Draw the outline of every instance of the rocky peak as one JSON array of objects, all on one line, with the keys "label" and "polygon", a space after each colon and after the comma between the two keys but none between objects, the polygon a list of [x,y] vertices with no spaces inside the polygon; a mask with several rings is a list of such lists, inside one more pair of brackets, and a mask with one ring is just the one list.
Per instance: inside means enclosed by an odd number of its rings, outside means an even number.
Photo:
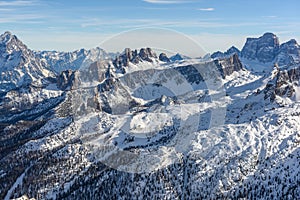
[{"label": "rocky peak", "polygon": [[175,55],[170,57],[170,60],[173,61],[180,61],[184,59],[183,57],[185,57],[178,53]]},{"label": "rocky peak", "polygon": [[231,47],[225,52],[229,55],[231,55],[236,53],[238,56],[240,54],[240,50],[234,46]]},{"label": "rocky peak", "polygon": [[33,52],[14,35],[9,32],[6,32],[0,36],[0,91],[8,91],[17,87],[30,84],[34,82],[53,75],[52,72],[45,68],[41,61]]},{"label": "rocky peak", "polygon": [[215,59],[213,58],[224,58],[232,56],[234,54],[240,55],[240,50],[234,46],[231,47],[225,52],[218,51],[212,54],[211,57],[211,58]]},{"label": "rocky peak", "polygon": [[280,45],[280,51],[287,51],[289,53],[299,53],[300,49],[300,47],[296,40],[294,39],[292,39],[287,42]]},{"label": "rocky peak", "polygon": [[251,60],[257,60],[264,63],[271,62],[274,60],[278,52],[279,48],[279,40],[277,36],[272,33],[265,33],[264,35],[258,38],[247,38],[246,44],[244,46],[240,55],[244,58]]},{"label": "rocky peak", "polygon": [[170,62],[170,60],[166,54],[165,53],[161,53],[159,56],[159,60],[163,62]]},{"label": "rocky peak", "polygon": [[282,65],[288,66],[292,65],[297,64],[300,62],[300,47],[296,40],[294,39],[292,39],[287,42],[280,45],[280,47],[279,52],[277,56],[276,61],[280,66],[284,66]]},{"label": "rocky peak", "polygon": [[124,72],[126,71],[124,67],[128,67],[129,65],[129,63],[137,64],[144,61],[153,63],[157,58],[156,53],[150,48],[141,48],[138,53],[138,50],[131,50],[130,48],[126,48],[123,52],[123,53],[116,57],[116,58],[113,62],[117,70],[118,70],[122,73],[126,73]]},{"label": "rocky peak", "polygon": [[216,58],[223,58],[224,56],[224,52],[219,51],[215,51],[217,52],[212,53],[211,58],[215,59]]},{"label": "rocky peak", "polygon": [[273,101],[275,100],[276,96],[287,97],[292,98],[295,94],[296,88],[298,87],[300,78],[300,65],[290,69],[283,69],[279,68],[277,64],[275,64],[274,69],[272,74],[273,74],[272,78],[268,83],[266,86],[264,93],[265,93],[265,99],[269,98],[272,102]]},{"label": "rocky peak", "polygon": [[139,55],[141,59],[149,62],[153,62],[152,58],[157,58],[156,53],[150,48],[144,48],[140,49]]},{"label": "rocky peak", "polygon": [[295,39],[292,39],[287,42],[283,44],[288,44],[290,46],[298,46],[299,48],[299,45]]},{"label": "rocky peak", "polygon": [[0,36],[1,40],[1,43],[6,43],[10,40],[12,40],[10,39],[14,36],[10,33],[12,32],[7,31]]},{"label": "rocky peak", "polygon": [[24,51],[28,50],[26,45],[25,45],[14,35],[7,31],[8,32],[6,32],[0,36],[0,52],[5,53],[12,53],[18,51]]}]

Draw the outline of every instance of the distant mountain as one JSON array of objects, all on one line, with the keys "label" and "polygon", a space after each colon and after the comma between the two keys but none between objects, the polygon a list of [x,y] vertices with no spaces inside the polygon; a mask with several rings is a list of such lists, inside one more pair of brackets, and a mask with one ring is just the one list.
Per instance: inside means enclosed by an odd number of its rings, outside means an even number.
[{"label": "distant mountain", "polygon": [[285,43],[281,44],[278,52],[276,56],[275,62],[276,62],[280,65],[292,65],[300,63],[300,46],[295,39],[291,39],[291,40]]},{"label": "distant mountain", "polygon": [[246,44],[244,46],[241,52],[241,57],[251,60],[257,60],[264,63],[274,61],[275,58],[279,50],[280,45],[278,37],[275,34],[271,33],[265,33],[264,35],[258,38],[247,38]]},{"label": "distant mountain", "polygon": [[131,50],[130,48],[126,48],[123,53],[122,53],[116,57],[113,61],[115,67],[123,73],[125,73],[126,67],[127,67],[131,64],[135,65],[143,62],[152,63],[154,64],[159,62],[158,58],[155,52],[150,48],[143,48],[138,51],[139,50]]},{"label": "distant mountain", "polygon": [[300,47],[297,42],[293,39],[287,42],[280,45],[278,37],[272,33],[265,33],[264,35],[258,38],[248,38],[246,43],[241,52],[241,57],[250,60],[256,60],[263,63],[276,63],[280,66],[288,66],[296,64],[300,62]]},{"label": "distant mountain", "polygon": [[250,63],[252,64],[256,62],[257,66],[260,63],[265,64],[272,65],[276,63],[281,67],[292,66],[296,64],[300,63],[300,47],[296,40],[292,39],[286,43],[280,44],[279,39],[275,34],[271,33],[266,33],[262,36],[257,38],[247,38],[247,41],[240,52],[236,47],[232,47],[225,52],[218,51],[212,54],[210,58],[224,58],[236,53],[247,65]]},{"label": "distant mountain", "polygon": [[170,58],[168,58],[168,57],[165,53],[161,53],[159,56],[159,60],[163,62],[168,62],[166,63],[171,62]]},{"label": "distant mountain", "polygon": [[45,51],[39,52],[35,52],[36,56],[42,60],[45,66],[46,66],[58,73],[69,69],[73,70],[77,70],[88,66],[92,63],[98,60],[108,59],[116,56],[116,54],[108,53],[106,52],[102,49],[98,47],[95,48],[90,50],[81,49],[76,51],[70,52]]},{"label": "distant mountain", "polygon": [[89,66],[90,64],[99,60],[110,59],[115,57],[119,54],[105,52],[104,50],[98,47],[93,49],[87,50],[83,49],[72,52],[43,51],[37,52],[29,49],[14,35],[9,32],[6,32],[0,36],[0,86],[0,92],[5,92],[23,85],[34,83],[41,86],[43,81],[47,77],[54,77],[62,72],[66,70],[76,70],[83,69]]},{"label": "distant mountain", "polygon": [[238,54],[236,55],[240,56],[240,52],[241,53],[239,49],[233,46],[230,48],[225,52],[218,51],[212,54],[211,57],[211,58],[215,59],[213,58],[224,58],[230,56],[234,54]]},{"label": "distant mountain", "polygon": [[175,61],[181,61],[187,59],[189,59],[189,57],[182,55],[179,53],[176,54],[170,57],[170,60],[174,62]]}]

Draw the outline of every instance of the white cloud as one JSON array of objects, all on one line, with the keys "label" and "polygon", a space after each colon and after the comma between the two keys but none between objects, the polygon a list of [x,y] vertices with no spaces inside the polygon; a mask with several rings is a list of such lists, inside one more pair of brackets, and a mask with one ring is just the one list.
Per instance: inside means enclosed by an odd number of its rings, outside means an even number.
[{"label": "white cloud", "polygon": [[113,26],[118,28],[127,29],[137,28],[150,27],[173,28],[212,28],[233,27],[256,26],[264,26],[268,25],[261,22],[250,22],[232,23],[224,22],[219,19],[210,19],[191,21],[168,20],[154,19],[119,19],[107,21],[103,20],[99,18],[87,18],[85,19],[79,19],[72,20],[67,23],[80,23],[82,28],[91,27],[99,27],[108,26],[106,27]]},{"label": "white cloud", "polygon": [[7,23],[41,23],[41,22],[37,20],[39,20],[43,19],[43,16],[39,15],[29,14],[20,14],[16,15],[9,15],[1,16],[0,14],[0,24]]},{"label": "white cloud", "polygon": [[200,8],[196,10],[203,11],[214,11],[216,9],[214,8]]},{"label": "white cloud", "polygon": [[192,1],[178,0],[142,0],[145,2],[155,4],[173,4],[188,3]]},{"label": "white cloud", "polygon": [[36,1],[24,0],[18,0],[14,1],[0,1],[0,6],[28,6],[33,5],[37,2]]},{"label": "white cloud", "polygon": [[14,9],[4,8],[0,8],[0,12],[9,12],[14,11]]},{"label": "white cloud", "polygon": [[273,15],[269,15],[271,16],[263,16],[263,18],[269,18],[274,19],[272,18],[277,18],[277,16]]}]

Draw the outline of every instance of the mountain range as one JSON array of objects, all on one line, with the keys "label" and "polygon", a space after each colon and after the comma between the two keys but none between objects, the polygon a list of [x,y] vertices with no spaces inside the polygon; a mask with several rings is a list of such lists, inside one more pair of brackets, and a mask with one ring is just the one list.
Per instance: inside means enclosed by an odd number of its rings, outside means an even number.
[{"label": "mountain range", "polygon": [[169,57],[164,53],[158,53],[148,47],[137,49],[126,48],[122,53],[109,53],[99,47],[89,50],[82,49],[74,52],[40,51],[31,50],[9,31],[0,35],[0,199],[28,198],[43,199],[300,199],[300,128],[299,124],[300,110],[300,47],[294,39],[282,44],[274,33],[266,33],[258,38],[248,38],[242,50],[232,46],[225,52],[217,52],[203,58],[190,58],[180,54]]}]

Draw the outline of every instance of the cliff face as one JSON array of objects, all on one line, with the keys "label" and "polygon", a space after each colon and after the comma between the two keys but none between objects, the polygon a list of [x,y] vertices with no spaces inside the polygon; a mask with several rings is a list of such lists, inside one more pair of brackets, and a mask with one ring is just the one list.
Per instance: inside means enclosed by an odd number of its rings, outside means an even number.
[{"label": "cliff face", "polygon": [[233,54],[237,54],[241,58],[244,60],[253,61],[263,64],[277,63],[280,67],[287,66],[291,66],[300,63],[300,47],[296,40],[292,39],[287,42],[280,44],[279,39],[275,34],[271,33],[266,33],[262,36],[257,38],[247,38],[246,42],[241,51],[234,47],[234,46],[230,48],[225,52],[218,51],[209,56],[214,59],[219,58],[224,58],[232,56]]},{"label": "cliff face", "polygon": [[142,48],[138,51],[139,50],[131,50],[130,48],[126,48],[122,54],[116,57],[117,58],[113,60],[113,64],[118,71],[124,74],[125,72],[126,74],[126,67],[128,67],[130,63],[134,64],[138,64],[142,62],[148,62],[152,63],[159,60],[158,59],[156,53],[150,48]]},{"label": "cliff face", "polygon": [[215,60],[215,63],[218,67],[220,71],[223,78],[230,75],[234,72],[237,71],[235,72],[242,70],[243,68],[243,66],[237,54],[234,54],[228,58],[226,58]]},{"label": "cliff face", "polygon": [[291,40],[287,42],[280,45],[280,48],[277,56],[275,61],[281,66],[282,65],[292,65],[296,64],[300,62],[300,47],[296,40],[292,39]]},{"label": "cliff face", "polygon": [[275,58],[279,49],[279,40],[277,36],[271,33],[265,33],[264,35],[258,38],[247,38],[246,44],[244,46],[241,52],[241,56],[247,59],[252,60],[257,60],[264,63],[268,62],[272,62]]},{"label": "cliff face", "polygon": [[265,98],[270,98],[270,100],[274,100],[276,97],[276,95],[283,97],[285,96],[291,98],[295,97],[296,87],[298,87],[300,78],[300,66],[289,69],[282,70],[276,65],[275,64],[275,69],[273,72],[273,77],[274,77],[271,81],[270,80],[266,86],[265,94]]},{"label": "cliff face", "polygon": [[62,90],[71,89],[73,89],[80,84],[79,76],[79,72],[78,71],[66,70],[67,71],[63,71],[57,78],[57,87]]}]

